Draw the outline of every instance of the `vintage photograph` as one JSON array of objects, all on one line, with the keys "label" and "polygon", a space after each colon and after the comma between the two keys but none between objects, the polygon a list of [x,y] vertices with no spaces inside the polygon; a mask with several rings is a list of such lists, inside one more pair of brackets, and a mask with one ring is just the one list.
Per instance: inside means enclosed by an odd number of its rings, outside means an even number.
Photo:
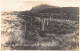
[{"label": "vintage photograph", "polygon": [[4,1],[2,2],[1,17],[1,50],[76,50],[78,51],[79,49],[79,7],[75,5],[76,6],[73,6],[73,2],[78,3],[74,1],[76,0],[70,1],[70,4],[69,2],[68,4],[69,0],[65,1],[61,1],[55,0],[57,1]]}]

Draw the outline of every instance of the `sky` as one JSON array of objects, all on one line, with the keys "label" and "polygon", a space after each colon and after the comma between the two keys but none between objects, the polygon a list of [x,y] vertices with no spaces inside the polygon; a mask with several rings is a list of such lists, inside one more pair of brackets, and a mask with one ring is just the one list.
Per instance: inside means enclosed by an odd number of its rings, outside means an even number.
[{"label": "sky", "polygon": [[80,0],[44,0],[43,1],[41,0],[36,1],[38,0],[33,1],[31,0],[32,1],[28,0],[22,0],[24,1],[20,0],[1,0],[1,11],[20,11],[29,10],[33,7],[41,4],[46,4],[54,6],[65,7],[80,7],[80,2],[79,4]]}]

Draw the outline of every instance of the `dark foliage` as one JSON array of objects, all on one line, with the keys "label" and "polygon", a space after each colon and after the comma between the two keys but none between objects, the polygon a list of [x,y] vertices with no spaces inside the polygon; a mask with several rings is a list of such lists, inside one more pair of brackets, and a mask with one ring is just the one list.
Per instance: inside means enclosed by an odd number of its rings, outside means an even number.
[{"label": "dark foliage", "polygon": [[37,6],[36,6],[31,9],[30,11],[34,13],[36,13],[40,11],[41,10],[49,8],[57,8],[59,6],[51,6],[46,4],[42,4]]},{"label": "dark foliage", "polygon": [[58,35],[62,34],[73,33],[76,29],[75,25],[73,23],[72,25],[65,22],[62,22],[50,21],[48,25],[45,25],[45,31],[48,33],[58,34]]},{"label": "dark foliage", "polygon": [[[50,8],[44,9],[38,12],[40,14],[44,14],[44,13],[46,14],[41,16],[50,17],[51,15],[51,13],[53,18],[61,19],[74,20],[74,21],[78,20],[79,10],[79,8],[77,7],[64,7],[62,8]],[[57,16],[55,15],[58,14]],[[48,12],[48,16],[47,14]]]},{"label": "dark foliage", "polygon": [[[41,31],[40,28],[41,27],[41,20],[42,18],[47,18],[47,19],[50,19],[50,16],[53,17],[51,19],[60,19],[60,20],[72,20],[72,21],[78,21],[78,10],[80,9],[76,7],[69,7],[68,9],[67,7],[62,7],[61,9],[60,7],[49,6],[49,5],[40,5],[40,6],[33,7],[30,11],[23,11],[23,12],[21,12],[18,14],[19,17],[23,18],[26,22],[29,22],[26,24],[27,25],[27,28],[26,29],[27,29],[27,31],[31,31],[32,32],[32,30],[34,30],[37,31],[40,34],[40,36],[43,36],[44,35],[45,36],[44,34],[49,33],[49,34],[52,34],[53,33],[53,34],[67,34],[67,33],[73,33],[76,30],[75,24],[68,24],[68,23],[66,23],[66,21],[65,22],[57,22],[57,20],[56,21],[48,21],[50,23],[47,25],[45,24],[45,31]],[[54,14],[58,14],[58,16],[56,16]],[[45,13],[45,15],[42,15],[43,13]],[[34,25],[35,29],[33,28]],[[49,13],[49,14],[46,14],[46,13]],[[51,14],[53,15],[51,16]],[[32,33],[35,34],[35,33]],[[33,31],[34,32],[34,31]]]}]

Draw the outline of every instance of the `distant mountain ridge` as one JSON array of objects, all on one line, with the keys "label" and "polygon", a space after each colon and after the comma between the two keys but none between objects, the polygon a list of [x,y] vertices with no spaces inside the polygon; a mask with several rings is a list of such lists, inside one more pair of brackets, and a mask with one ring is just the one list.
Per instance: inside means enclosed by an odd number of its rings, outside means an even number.
[{"label": "distant mountain ridge", "polygon": [[58,8],[58,6],[51,6],[46,4],[43,4],[36,6],[31,9],[30,11],[34,13],[35,13],[41,10],[49,8]]},{"label": "distant mountain ridge", "polygon": [[21,11],[7,11],[5,12],[1,12],[1,15],[16,15]]}]

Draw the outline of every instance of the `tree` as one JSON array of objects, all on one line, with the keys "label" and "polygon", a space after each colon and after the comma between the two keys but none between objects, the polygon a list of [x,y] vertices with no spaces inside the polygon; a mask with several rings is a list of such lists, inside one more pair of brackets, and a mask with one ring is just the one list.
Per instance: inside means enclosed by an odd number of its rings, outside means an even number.
[{"label": "tree", "polygon": [[31,26],[32,22],[32,20],[34,16],[32,15],[34,14],[29,11],[23,11],[19,13],[18,16],[19,17],[20,17],[25,20],[25,24],[24,22],[25,26],[25,32],[26,30],[26,25],[28,22]]}]

